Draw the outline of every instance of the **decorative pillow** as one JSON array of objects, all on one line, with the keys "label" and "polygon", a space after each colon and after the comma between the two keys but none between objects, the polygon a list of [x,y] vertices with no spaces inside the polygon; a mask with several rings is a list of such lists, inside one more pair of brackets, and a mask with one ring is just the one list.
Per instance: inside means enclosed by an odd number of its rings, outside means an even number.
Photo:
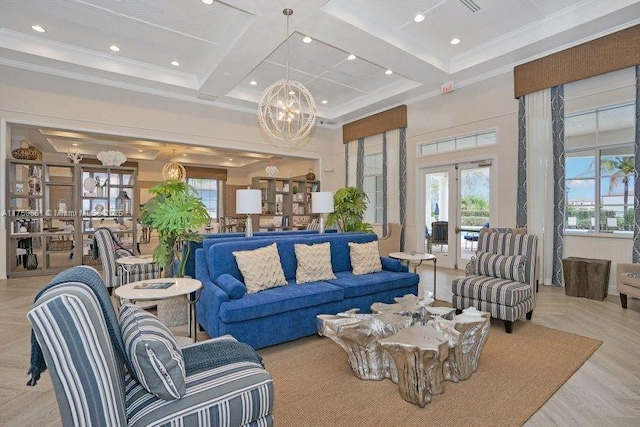
[{"label": "decorative pillow", "polygon": [[297,260],[296,281],[299,284],[331,279],[337,279],[333,272],[331,263],[330,242],[310,245],[300,244],[294,244],[294,248]]},{"label": "decorative pillow", "polygon": [[524,271],[526,256],[522,255],[507,256],[495,254],[487,252],[477,252],[476,265],[476,274],[512,280],[520,282],[525,282]]},{"label": "decorative pillow", "polygon": [[245,295],[247,290],[245,285],[233,276],[227,273],[224,273],[217,277],[216,281],[216,285],[228,294],[230,299],[240,299]]},{"label": "decorative pillow", "polygon": [[232,252],[235,258],[243,277],[247,292],[250,294],[274,287],[282,286],[287,284],[281,263],[276,243],[271,244],[271,245],[253,250],[239,251]]},{"label": "decorative pillow", "polygon": [[360,275],[382,271],[382,266],[379,252],[378,241],[374,241],[360,244],[359,243],[349,242],[350,254],[353,275]]},{"label": "decorative pillow", "polygon": [[176,400],[186,394],[185,365],[182,352],[169,329],[158,320],[155,316],[132,304],[123,304],[120,309],[119,320],[127,357],[135,371],[135,375],[142,386],[149,392],[164,400]]}]

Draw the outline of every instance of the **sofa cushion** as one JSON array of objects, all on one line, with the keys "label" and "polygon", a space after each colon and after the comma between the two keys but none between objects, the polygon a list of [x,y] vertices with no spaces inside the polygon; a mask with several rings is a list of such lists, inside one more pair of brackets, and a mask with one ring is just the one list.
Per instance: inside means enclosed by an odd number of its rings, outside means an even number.
[{"label": "sofa cushion", "polygon": [[452,291],[454,295],[459,295],[478,300],[504,305],[513,306],[532,297],[533,293],[531,285],[506,279],[492,277],[481,275],[472,275],[454,279],[452,283]]},{"label": "sofa cushion", "polygon": [[316,243],[330,242],[332,266],[332,270],[336,274],[340,272],[347,271],[352,272],[350,257],[350,249],[348,245],[349,242],[361,243],[365,243],[378,240],[377,235],[370,233],[338,233],[336,234],[321,234],[313,236],[309,236],[307,243],[313,244]]},{"label": "sofa cushion", "polygon": [[226,323],[239,322],[291,311],[337,301],[344,299],[344,292],[342,288],[326,282],[313,282],[300,286],[290,279],[288,286],[272,288],[253,294],[247,294],[243,298],[222,303],[220,307],[220,319]]},{"label": "sofa cushion", "polygon": [[246,285],[228,273],[226,273],[219,276],[216,280],[216,285],[228,294],[230,299],[238,299],[243,297],[247,292]]},{"label": "sofa cushion", "polygon": [[322,243],[309,245],[303,244],[295,244],[294,248],[297,260],[296,281],[299,284],[337,278],[332,271],[330,248],[330,242]]},{"label": "sofa cushion", "polygon": [[508,256],[500,255],[488,252],[477,252],[476,261],[476,274],[506,279],[521,282],[525,282],[524,271],[526,256],[522,255],[516,255]]},{"label": "sofa cushion", "polygon": [[141,385],[149,392],[164,400],[173,400],[178,399],[186,393],[185,367],[183,355],[171,332],[153,315],[132,304],[122,304],[120,311],[120,323],[127,356]]},{"label": "sofa cushion", "polygon": [[350,251],[350,257],[352,268],[352,273],[355,275],[360,275],[378,272],[382,270],[382,265],[380,259],[378,240],[366,243],[361,243],[349,242],[348,244]]},{"label": "sofa cushion", "polygon": [[268,246],[252,250],[232,252],[235,258],[244,280],[245,285],[249,294],[273,287],[282,286],[287,284],[280,261],[280,257],[278,252],[276,242]]},{"label": "sofa cushion", "polygon": [[419,281],[419,276],[415,274],[406,272],[392,272],[383,270],[379,272],[365,275],[355,275],[350,272],[343,272],[337,273],[337,279],[328,280],[328,282],[340,287],[344,289],[344,294],[345,298],[357,297],[382,292],[393,289],[401,288],[417,284]]}]

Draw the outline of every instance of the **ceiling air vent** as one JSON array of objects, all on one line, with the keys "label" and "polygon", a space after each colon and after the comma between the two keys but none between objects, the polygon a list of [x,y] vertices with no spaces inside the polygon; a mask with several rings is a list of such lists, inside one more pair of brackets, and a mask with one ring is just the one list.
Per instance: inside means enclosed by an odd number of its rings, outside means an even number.
[{"label": "ceiling air vent", "polygon": [[218,98],[218,96],[213,95],[205,93],[199,93],[197,96],[197,98],[204,100],[213,102],[217,100]]},{"label": "ceiling air vent", "polygon": [[477,4],[472,0],[460,0],[460,2],[472,12],[474,13],[477,12],[481,9],[479,5]]}]

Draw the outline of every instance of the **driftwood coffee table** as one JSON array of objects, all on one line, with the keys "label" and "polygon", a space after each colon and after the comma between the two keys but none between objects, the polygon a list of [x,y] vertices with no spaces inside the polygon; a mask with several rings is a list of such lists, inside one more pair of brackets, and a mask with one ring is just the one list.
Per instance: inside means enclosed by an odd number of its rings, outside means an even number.
[{"label": "driftwood coffee table", "polygon": [[317,315],[318,334],[331,338],[345,350],[352,370],[358,378],[366,380],[381,380],[387,378],[398,384],[401,396],[408,401],[423,407],[432,400],[430,396],[443,393],[443,380],[455,382],[468,379],[478,369],[478,361],[489,333],[489,314],[472,308],[464,310],[462,314],[453,317],[454,309],[429,306],[430,301],[418,300],[413,294],[396,299],[396,304],[385,304],[377,303],[372,305],[373,314],[360,314],[355,310],[335,315]]}]

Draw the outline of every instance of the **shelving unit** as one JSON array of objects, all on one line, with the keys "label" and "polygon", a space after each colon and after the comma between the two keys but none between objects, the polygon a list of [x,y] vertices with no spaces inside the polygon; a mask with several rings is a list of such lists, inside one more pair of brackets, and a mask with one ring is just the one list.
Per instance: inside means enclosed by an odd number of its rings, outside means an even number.
[{"label": "shelving unit", "polygon": [[314,215],[311,208],[311,192],[320,191],[320,180],[308,181],[305,176],[290,178],[256,177],[252,179],[251,188],[262,190],[262,214],[253,216],[253,227],[255,231],[261,228],[274,229],[287,229],[301,227],[305,227]]},{"label": "shelving unit", "polygon": [[[6,246],[8,274],[13,277],[53,274],[82,263],[97,264],[91,257],[90,247],[95,228],[106,226],[112,229],[125,247],[134,248],[137,237],[137,213],[133,207],[137,206],[135,201],[137,169],[132,167],[113,167],[7,159],[6,192],[7,196],[6,217],[7,239]],[[88,192],[84,185],[86,178],[102,177],[104,184],[100,194],[96,190]]]}]

